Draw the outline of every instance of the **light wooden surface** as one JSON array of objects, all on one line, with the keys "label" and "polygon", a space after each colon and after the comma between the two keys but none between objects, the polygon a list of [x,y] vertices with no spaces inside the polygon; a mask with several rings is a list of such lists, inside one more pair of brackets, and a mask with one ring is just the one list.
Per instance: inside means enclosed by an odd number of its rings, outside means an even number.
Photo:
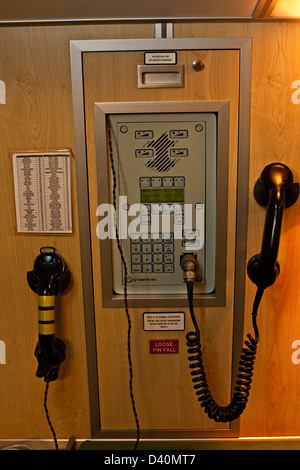
[{"label": "light wooden surface", "polygon": [[[75,165],[72,161],[73,185],[74,235],[55,237],[17,235],[14,210],[12,166],[9,157],[10,149],[27,150],[63,146],[73,147],[73,139],[69,50],[69,39],[129,38],[154,37],[154,24],[128,24],[69,25],[0,27],[0,79],[6,82],[6,105],[0,105],[0,134],[1,168],[0,176],[1,220],[0,238],[2,250],[0,280],[1,294],[0,337],[7,345],[7,365],[0,365],[0,438],[47,438],[52,437],[44,416],[43,403],[44,384],[35,377],[36,363],[33,353],[37,339],[36,298],[27,285],[26,276],[40,247],[46,243],[55,245],[65,257],[73,276],[73,283],[69,292],[61,298],[58,315],[58,335],[67,342],[68,357],[61,369],[61,378],[50,387],[49,396],[50,413],[59,438],[72,436],[89,438],[89,416],[82,302],[78,226],[76,206]],[[290,166],[298,181],[299,175],[299,131],[300,105],[292,104],[292,81],[300,79],[300,64],[298,58],[298,45],[300,41],[300,23],[214,23],[180,22],[174,24],[174,37],[218,37],[253,36],[252,102],[250,160],[249,220],[247,248],[249,257],[259,251],[265,212],[253,201],[252,188],[264,165],[279,160]],[[260,341],[249,403],[241,419],[241,436],[261,436],[300,435],[299,409],[300,403],[300,366],[292,363],[292,343],[300,337],[298,313],[300,305],[299,286],[299,227],[300,211],[298,203],[286,211],[284,219],[279,257],[281,272],[279,279],[266,293],[259,312]],[[158,396],[160,383],[167,383],[163,391],[165,404],[169,401],[168,388],[181,387],[181,393],[189,400],[193,400],[188,371],[183,383],[179,372],[176,377],[167,369],[166,379],[158,374],[147,376],[148,363],[144,358],[136,375],[142,374],[152,399]],[[218,357],[225,351],[225,337],[221,328],[211,336],[207,333],[205,347],[217,351]],[[188,418],[196,428],[204,422],[195,412],[185,409],[175,413],[178,419],[173,427],[181,426]],[[245,333],[251,330],[250,313],[255,288],[246,281]],[[108,312],[100,322],[110,317],[113,325],[126,329],[126,322],[121,312]],[[127,418],[121,408],[130,404],[125,401],[116,408],[122,427]],[[147,403],[142,401],[144,418],[155,427]],[[114,343],[107,334],[99,346],[110,348],[114,354]],[[144,338],[134,333],[134,355]],[[104,421],[110,424],[110,407],[103,409]],[[218,319],[214,313],[214,321],[206,315],[203,321],[204,327]],[[178,372],[183,370],[184,358],[177,360]],[[126,358],[118,352],[118,357],[126,370]],[[231,320],[229,313],[224,329],[228,331]],[[176,411],[180,402],[172,397],[172,403]],[[112,377],[116,383],[119,378],[113,368]],[[214,374],[218,375],[222,366],[219,362]],[[137,384],[138,396],[143,385]],[[99,274],[95,273],[95,280],[99,283]],[[222,76],[225,81],[228,74],[224,72]],[[217,394],[224,394],[223,390],[217,390]],[[162,417],[158,425],[165,424]],[[112,358],[109,367],[115,366]]]},{"label": "light wooden surface", "polygon": [[[74,151],[69,44],[70,39],[111,37],[112,29],[108,25],[98,28],[67,26],[0,27],[0,75],[6,86],[6,105],[0,105],[0,147],[1,169],[0,173],[1,223],[0,235],[1,251],[0,287],[1,293],[0,338],[6,344],[6,364],[0,364],[0,438],[52,438],[51,432],[47,423],[43,406],[45,383],[35,376],[37,364],[34,354],[38,333],[37,295],[31,291],[27,283],[27,271],[32,269],[34,260],[41,246],[53,245],[65,259],[71,272],[72,281],[68,291],[57,299],[56,325],[57,335],[67,343],[66,359],[61,366],[59,379],[49,386],[48,404],[50,416],[58,438],[67,438],[72,434],[85,437],[90,435],[90,427],[82,293],[75,170],[75,160],[72,158],[72,174],[73,234],[52,236],[18,234],[16,230],[12,163],[10,156],[10,151],[42,150],[52,150],[69,147]],[[131,37],[131,27],[115,27],[113,36]],[[150,28],[143,24],[143,28],[135,28],[135,34],[150,33]]]}]

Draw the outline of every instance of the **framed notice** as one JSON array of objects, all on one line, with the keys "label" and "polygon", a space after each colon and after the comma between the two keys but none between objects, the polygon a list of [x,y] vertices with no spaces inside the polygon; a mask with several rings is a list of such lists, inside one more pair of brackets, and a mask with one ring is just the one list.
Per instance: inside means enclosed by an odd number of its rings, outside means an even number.
[{"label": "framed notice", "polygon": [[70,151],[64,151],[41,153],[30,152],[14,153],[12,156],[14,176],[15,200],[16,209],[17,227],[18,232],[37,233],[72,233],[71,179],[70,160]]}]

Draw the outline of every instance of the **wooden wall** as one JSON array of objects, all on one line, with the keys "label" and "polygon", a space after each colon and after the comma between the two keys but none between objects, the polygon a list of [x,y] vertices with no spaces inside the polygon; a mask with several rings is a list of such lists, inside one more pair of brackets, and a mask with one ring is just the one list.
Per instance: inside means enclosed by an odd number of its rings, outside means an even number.
[{"label": "wooden wall", "polygon": [[[67,343],[67,358],[61,368],[61,378],[49,387],[49,408],[58,438],[68,438],[71,434],[79,438],[90,437],[87,375],[82,298],[77,206],[77,198],[74,159],[72,165],[74,234],[61,236],[20,235],[16,230],[12,166],[9,154],[11,150],[40,150],[70,147],[74,150],[72,113],[69,41],[81,39],[123,38],[154,38],[154,25],[149,23],[137,24],[5,26],[0,26],[0,79],[6,83],[6,104],[0,104],[0,207],[1,219],[0,238],[2,251],[0,278],[1,300],[0,339],[6,343],[7,364],[0,364],[0,438],[51,438],[43,407],[44,383],[35,377],[36,361],[33,354],[37,338],[37,298],[27,285],[26,272],[32,268],[33,261],[42,245],[53,245],[63,254],[72,273],[72,284],[67,293],[60,297],[57,316],[57,335]],[[298,48],[300,41],[300,23],[237,23],[221,23],[175,22],[174,37],[253,36],[253,52],[249,199],[248,258],[259,251],[265,212],[253,201],[252,190],[255,181],[266,164],[279,160],[289,165],[298,181],[300,175],[298,130],[300,119],[300,106],[292,102],[292,83],[300,78],[300,60]],[[285,213],[279,256],[281,274],[275,285],[266,292],[259,313],[260,340],[253,384],[248,406],[241,420],[241,436],[300,435],[300,366],[292,362],[292,343],[300,337],[298,314],[300,301],[299,287],[300,207],[298,202]],[[250,312],[255,289],[248,280],[246,286],[245,333],[251,331]]]}]

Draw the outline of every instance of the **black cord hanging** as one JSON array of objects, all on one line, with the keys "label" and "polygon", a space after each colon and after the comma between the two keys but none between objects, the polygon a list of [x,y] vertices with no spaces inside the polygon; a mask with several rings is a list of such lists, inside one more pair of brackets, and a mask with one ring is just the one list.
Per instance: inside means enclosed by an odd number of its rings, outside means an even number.
[{"label": "black cord hanging", "polygon": [[58,450],[58,444],[56,434],[51,421],[49,415],[47,404],[48,391],[49,387],[49,382],[47,379],[46,384],[45,392],[44,397],[44,407],[46,415],[46,418],[52,433],[54,441],[55,449]]}]

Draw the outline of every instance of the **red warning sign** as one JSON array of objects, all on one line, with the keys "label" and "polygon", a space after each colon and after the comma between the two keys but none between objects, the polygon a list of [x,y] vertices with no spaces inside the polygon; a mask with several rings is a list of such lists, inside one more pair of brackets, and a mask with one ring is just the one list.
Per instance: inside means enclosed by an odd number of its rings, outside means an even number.
[{"label": "red warning sign", "polygon": [[150,349],[150,354],[178,354],[179,352],[179,341],[180,340],[177,339],[173,340],[151,340],[149,341]]}]

